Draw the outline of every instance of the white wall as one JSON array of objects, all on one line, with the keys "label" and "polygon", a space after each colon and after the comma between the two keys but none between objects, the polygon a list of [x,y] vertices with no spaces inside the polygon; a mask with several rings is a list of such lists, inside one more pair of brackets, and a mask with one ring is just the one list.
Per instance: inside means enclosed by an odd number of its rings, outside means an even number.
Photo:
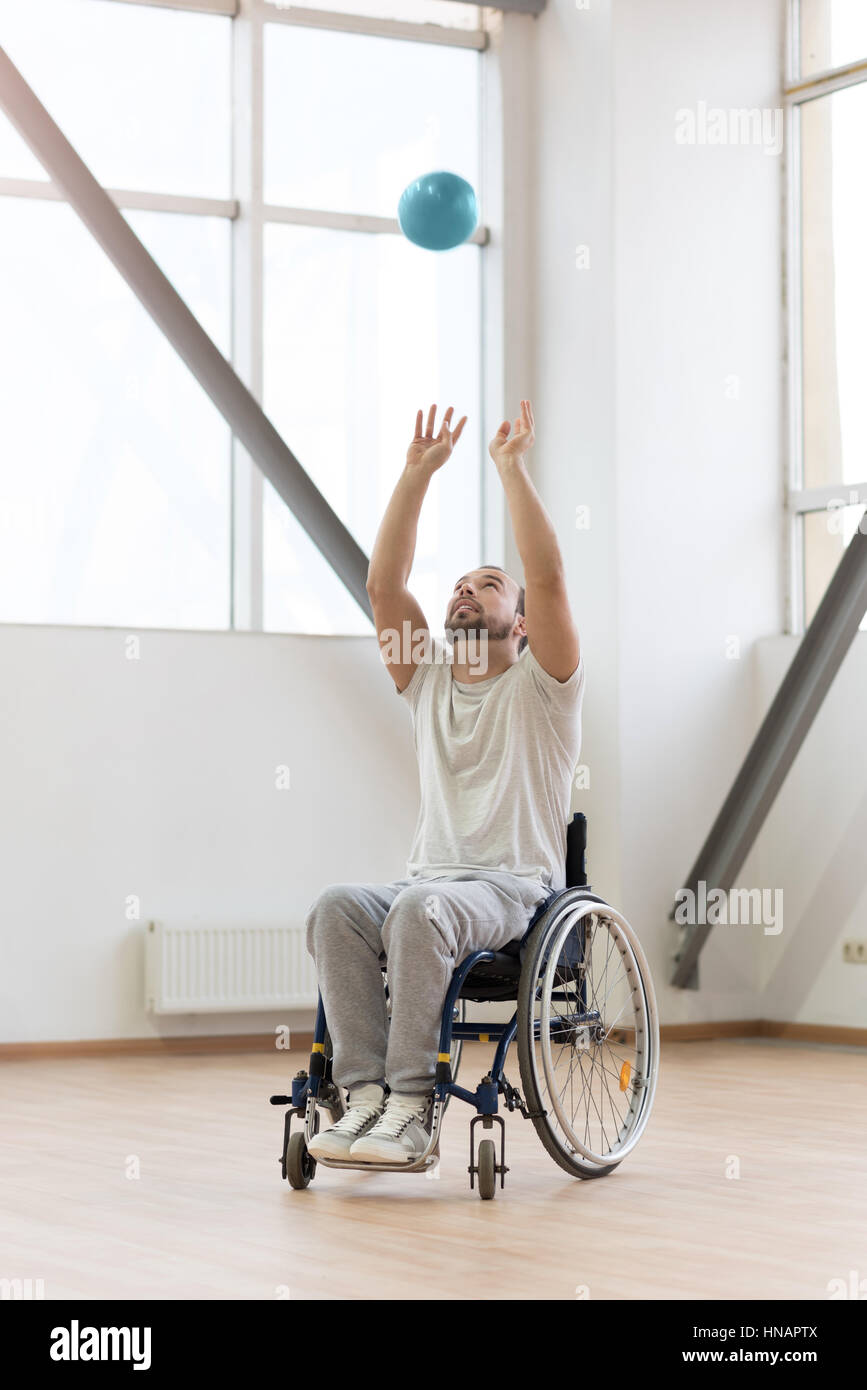
[{"label": "white wall", "polygon": [[[782,0],[737,0],[725,5],[682,0],[598,0],[580,11],[571,0],[551,0],[536,32],[538,183],[531,200],[536,209],[537,361],[533,392],[541,425],[537,478],[564,540],[573,598],[588,665],[584,755],[591,770],[591,792],[575,796],[590,818],[591,871],[595,886],[621,905],[647,946],[665,1021],[756,1017],[761,995],[755,962],[727,939],[713,939],[703,957],[700,993],[668,988],[677,931],[666,917],[754,732],[752,645],[782,627],[781,478],[781,159],[755,147],[686,146],[675,141],[679,108],[778,106],[784,11]],[[591,504],[591,531],[573,529],[577,502]],[[588,245],[590,268],[574,268],[575,245]],[[740,640],[740,659],[726,659],[726,639]]]},{"label": "white wall", "polygon": [[[142,1037],[191,1033],[263,1032],[280,1023],[309,1028],[313,1013],[156,1019],[143,1011],[144,922],[300,924],[315,895],[331,881],[402,877],[417,812],[418,794],[409,720],[379,659],[375,639],[142,631],[140,660],[126,659],[127,633],[119,630],[0,626],[0,761],[4,780],[0,803],[2,966],[0,973],[0,1041]],[[125,920],[127,896],[140,896],[142,921]],[[276,790],[276,766],[289,766],[290,790]]]},{"label": "white wall", "polygon": [[[867,1027],[867,965],[843,962],[843,941],[867,937],[867,635],[859,633],[841,667],[741,873],[743,885],[765,885],[782,891],[783,930],[775,936],[753,931],[753,949],[763,994],[763,1015],[771,1019],[841,1026]],[[757,697],[762,713],[770,705],[798,645],[791,636],[760,641],[757,648]]]},{"label": "white wall", "polygon": [[740,938],[714,934],[702,958],[700,993],[667,988],[676,933],[665,917],[720,807],[756,728],[751,655],[756,640],[783,627],[781,258],[783,157],[755,144],[681,144],[674,139],[679,110],[779,108],[784,11],[781,0],[736,0],[723,4],[676,0],[615,0],[614,130],[616,267],[617,505],[620,594],[619,614],[622,880],[624,908],[651,931],[651,957],[666,1019],[756,1017],[758,981]]},{"label": "white wall", "polygon": [[[589,861],[594,884],[613,899],[620,895],[618,676],[618,588],[614,392],[615,378],[612,55],[611,4],[599,2],[583,13],[563,0],[552,0],[539,20],[509,18],[524,27],[527,55],[534,68],[534,103],[526,113],[534,132],[535,159],[525,202],[533,221],[529,275],[534,305],[534,363],[531,378],[520,394],[533,398],[538,437],[529,468],[558,532],[587,669],[582,762],[589,766],[590,787],[578,795],[575,807],[587,811],[590,829]],[[590,270],[576,270],[577,246],[589,247]],[[589,508],[590,529],[576,529],[578,508]],[[506,566],[521,571],[513,544],[509,544]]]}]

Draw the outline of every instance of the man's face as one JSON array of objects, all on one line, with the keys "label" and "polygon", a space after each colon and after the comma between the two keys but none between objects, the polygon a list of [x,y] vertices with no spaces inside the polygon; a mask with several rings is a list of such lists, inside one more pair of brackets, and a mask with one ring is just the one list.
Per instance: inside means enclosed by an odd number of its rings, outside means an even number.
[{"label": "man's face", "polygon": [[447,609],[445,627],[454,632],[463,631],[469,633],[486,631],[490,640],[503,640],[512,636],[516,621],[516,611],[520,590],[516,582],[501,570],[487,568],[473,571],[461,577],[457,583]]}]

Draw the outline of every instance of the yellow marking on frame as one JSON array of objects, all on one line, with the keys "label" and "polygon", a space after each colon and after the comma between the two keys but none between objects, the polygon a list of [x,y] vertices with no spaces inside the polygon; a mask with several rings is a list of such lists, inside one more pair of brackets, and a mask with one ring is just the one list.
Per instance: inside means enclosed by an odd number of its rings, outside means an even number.
[{"label": "yellow marking on frame", "polygon": [[446,1052],[441,1052],[437,1054],[437,1062],[450,1062],[450,1053]]},{"label": "yellow marking on frame", "polygon": [[479,1033],[479,1041],[486,1042],[490,1041],[490,1035],[487,1033]]},{"label": "yellow marking on frame", "polygon": [[622,1065],[620,1071],[619,1088],[621,1092],[625,1091],[629,1085],[631,1073],[631,1067],[629,1062],[625,1061]]},{"label": "yellow marking on frame", "polygon": [[324,1053],[325,1048],[324,1043],[318,1043],[314,1042],[312,1045],[312,1052]]}]

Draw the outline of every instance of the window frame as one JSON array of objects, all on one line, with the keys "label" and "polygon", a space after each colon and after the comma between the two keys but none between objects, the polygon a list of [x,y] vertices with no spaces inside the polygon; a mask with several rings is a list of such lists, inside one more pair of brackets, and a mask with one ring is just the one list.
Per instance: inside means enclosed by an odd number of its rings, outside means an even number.
[{"label": "window frame", "polygon": [[803,256],[801,238],[803,195],[801,183],[801,107],[809,102],[867,82],[867,53],[862,59],[804,77],[800,76],[800,24],[801,0],[787,0],[784,86],[782,94],[786,116],[785,214],[785,257],[787,372],[787,438],[785,484],[786,510],[786,632],[801,636],[806,629],[804,517],[811,513],[826,512],[832,503],[846,502],[867,503],[867,477],[856,483],[835,483],[809,488],[804,487],[804,453],[803,449],[804,395],[802,321],[802,294]]}]

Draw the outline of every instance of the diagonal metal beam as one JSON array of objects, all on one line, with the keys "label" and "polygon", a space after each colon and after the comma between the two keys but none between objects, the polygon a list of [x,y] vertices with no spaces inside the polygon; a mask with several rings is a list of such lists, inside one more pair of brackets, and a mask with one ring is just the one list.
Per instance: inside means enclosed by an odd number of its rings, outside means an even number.
[{"label": "diagonal metal beam", "polygon": [[[711,888],[729,891],[802,744],[867,611],[867,511],[847,547],[723,805],[684,886],[696,892],[701,881]],[[697,960],[712,928],[707,923],[688,927],[671,982],[681,988],[697,988]]]},{"label": "diagonal metal beam", "polygon": [[366,588],[368,557],[327,502],[239,376],[234,371],[137,236],[104,188],[100,185],[2,48],[0,48],[0,104],[41,163],[229,424],[232,430],[370,620],[373,614]]}]

